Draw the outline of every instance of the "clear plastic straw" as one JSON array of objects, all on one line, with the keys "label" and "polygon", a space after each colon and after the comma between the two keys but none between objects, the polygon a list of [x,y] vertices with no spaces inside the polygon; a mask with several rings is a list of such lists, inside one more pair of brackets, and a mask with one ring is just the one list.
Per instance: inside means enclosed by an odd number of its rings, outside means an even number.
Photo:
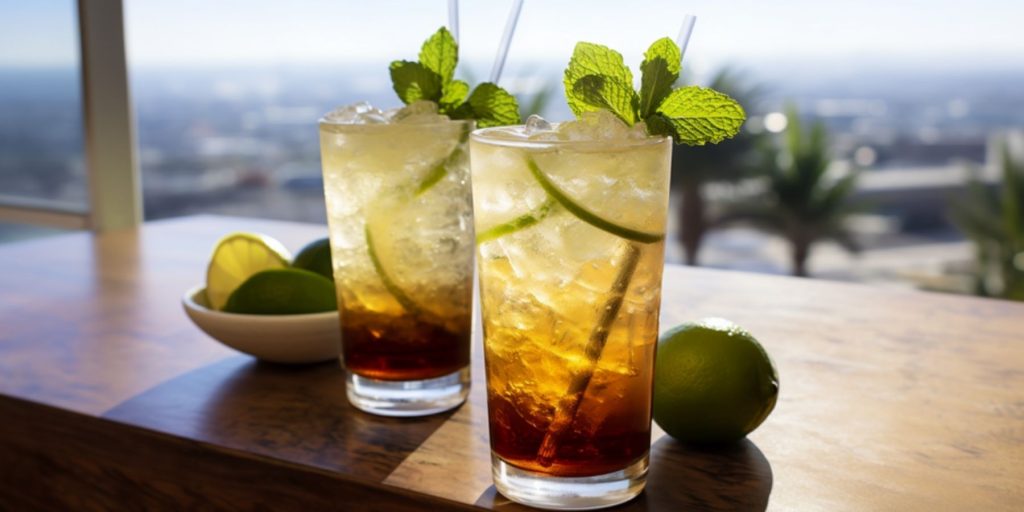
[{"label": "clear plastic straw", "polygon": [[615,280],[601,309],[601,315],[586,344],[584,352],[588,360],[588,366],[573,376],[565,394],[556,406],[556,411],[538,450],[537,461],[544,467],[550,467],[557,455],[558,443],[574,422],[606,344],[613,324],[626,297],[629,285],[638,265],[642,250],[637,243],[621,241],[617,249],[616,259],[621,263]]},{"label": "clear plastic straw", "polygon": [[696,19],[695,15],[687,14],[684,17],[682,25],[678,36],[676,42],[680,49],[680,61],[685,53],[687,48],[688,42],[692,34]]},{"label": "clear plastic straw", "polygon": [[448,0],[448,15],[449,29],[457,45],[459,42],[459,23],[458,4],[458,0]]},{"label": "clear plastic straw", "polygon": [[512,7],[509,14],[493,68],[490,77],[490,82],[497,84],[500,78],[503,68],[510,46],[511,42],[523,4],[523,0],[514,0]]}]

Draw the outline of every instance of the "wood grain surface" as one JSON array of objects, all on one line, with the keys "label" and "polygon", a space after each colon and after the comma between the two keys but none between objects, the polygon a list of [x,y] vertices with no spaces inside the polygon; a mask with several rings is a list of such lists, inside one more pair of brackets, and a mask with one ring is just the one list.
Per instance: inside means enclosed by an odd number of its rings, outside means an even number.
[{"label": "wood grain surface", "polygon": [[[73,504],[78,510],[102,510],[113,499],[160,508],[331,508],[335,498],[351,497],[351,509],[441,509],[459,504],[489,509],[521,509],[494,492],[490,477],[479,338],[475,339],[473,388],[468,404],[448,414],[412,421],[377,418],[354,410],[345,403],[342,373],[334,364],[287,368],[263,364],[218,345],[189,323],[178,302],[186,289],[202,280],[208,255],[218,237],[235,230],[266,232],[294,250],[325,233],[323,226],[203,216],[148,224],[138,231],[67,235],[0,246],[0,502],[22,510]],[[621,510],[1024,510],[1024,304],[875,288],[856,285],[669,266],[665,272],[662,327],[710,315],[725,317],[744,325],[762,341],[780,369],[781,391],[777,409],[748,440],[726,449],[706,450],[683,446],[656,430],[648,490]]]},{"label": "wood grain surface", "polygon": [[112,231],[99,236],[80,233],[0,245],[0,351],[0,392],[85,413],[99,414],[155,384],[236,353],[210,340],[182,315],[180,299],[188,288],[204,281],[207,261],[218,239],[231,231],[262,231],[271,234],[295,251],[314,238],[326,236],[326,227],[269,221],[200,216],[184,221],[177,220],[148,223],[143,230]]},{"label": "wood grain surface", "polygon": [[338,363],[293,366],[259,362],[248,356],[237,356],[185,374],[148,390],[108,411],[103,417],[124,423],[181,436],[208,444],[240,450],[327,470],[360,475],[380,482],[444,422],[451,413],[408,419],[380,417],[360,412],[349,404],[345,395],[344,378]]},{"label": "wood grain surface", "polygon": [[333,472],[194,441],[185,437],[162,434],[83,414],[0,396],[0,505],[2,511],[155,511],[201,510],[206,511],[266,510],[283,511],[384,511],[459,510],[471,507],[381,484],[377,479]]}]

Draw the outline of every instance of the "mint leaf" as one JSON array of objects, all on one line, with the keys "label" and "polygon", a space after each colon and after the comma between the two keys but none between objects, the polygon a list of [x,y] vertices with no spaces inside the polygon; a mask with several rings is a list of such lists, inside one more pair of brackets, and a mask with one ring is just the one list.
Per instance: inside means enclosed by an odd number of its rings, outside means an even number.
[{"label": "mint leaf", "polygon": [[475,119],[475,114],[472,107],[468,101],[456,107],[441,113],[446,115],[453,120]]},{"label": "mint leaf", "polygon": [[404,61],[393,61],[389,67],[394,90],[405,104],[423,100],[434,102],[438,105],[438,111],[454,120],[475,119],[478,126],[483,127],[518,124],[520,120],[517,102],[511,94],[494,84],[487,83],[481,84],[470,94],[469,84],[464,81],[453,79],[458,60],[458,47],[450,32],[443,26],[424,42],[419,55],[420,62]]},{"label": "mint leaf", "polygon": [[711,89],[694,86],[689,86],[672,90],[656,109],[657,115],[645,120],[649,130],[665,130],[664,123],[670,124],[677,144],[682,143],[690,145],[703,145],[707,143],[717,143],[737,134],[746,116],[741,106],[734,100],[726,95]]},{"label": "mint leaf", "polygon": [[453,35],[444,27],[442,27],[424,43],[419,54],[419,61],[421,65],[437,74],[440,78],[442,86],[446,85],[452,80],[458,60],[458,48]]},{"label": "mint leaf", "polygon": [[588,102],[577,94],[574,88],[577,81],[586,76],[591,75],[603,76],[615,80],[632,88],[633,78],[629,69],[625,66],[622,55],[607,47],[591,43],[581,42],[575,46],[573,54],[568,66],[565,71],[563,81],[567,100],[570,108],[576,116],[580,116],[584,112],[602,109]]},{"label": "mint leaf", "polygon": [[514,96],[493,83],[486,82],[477,86],[473,91],[468,100],[478,127],[482,128],[496,126],[519,124],[520,120],[518,104]]},{"label": "mint leaf", "polygon": [[601,75],[587,75],[577,80],[573,87],[573,93],[577,100],[599,109],[605,109],[612,112],[630,127],[636,122],[639,99],[632,86],[613,78]]},{"label": "mint leaf", "polygon": [[655,113],[645,119],[646,130],[649,135],[656,136],[660,135],[665,136],[676,137],[678,144],[678,139],[675,128],[668,118],[661,114]]},{"label": "mint leaf", "polygon": [[416,62],[406,61],[393,61],[390,66],[390,73],[393,84],[393,88],[403,102],[409,104],[419,100],[427,100],[437,102],[441,96],[441,78],[437,73]]},{"label": "mint leaf", "polygon": [[463,104],[469,92],[469,84],[460,80],[454,80],[444,85],[443,93],[439,101],[439,109],[440,113],[445,114],[457,110],[459,106]]},{"label": "mint leaf", "polygon": [[641,64],[641,85],[639,99],[639,109],[640,117],[645,118],[653,114],[658,106],[671,91],[674,84],[679,76],[681,65],[681,52],[676,43],[666,36],[654,42],[644,54],[644,60]]},{"label": "mint leaf", "polygon": [[679,76],[681,53],[679,48],[670,38],[661,38],[653,43],[645,53],[641,68],[641,86],[639,94],[633,89],[632,73],[624,64],[621,54],[601,45],[582,42],[576,45],[563,79],[567,101],[571,110],[578,117],[587,112],[602,110],[609,111],[631,126],[640,121],[645,123],[648,134],[672,136],[677,144],[700,145],[719,142],[736,134],[745,120],[745,113],[738,103],[726,95],[713,90],[697,87],[672,88]]}]

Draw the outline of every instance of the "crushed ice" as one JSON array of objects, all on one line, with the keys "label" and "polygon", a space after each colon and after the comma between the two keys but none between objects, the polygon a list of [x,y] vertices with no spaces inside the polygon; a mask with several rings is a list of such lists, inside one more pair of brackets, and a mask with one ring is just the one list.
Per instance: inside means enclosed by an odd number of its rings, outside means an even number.
[{"label": "crushed ice", "polygon": [[342,124],[379,124],[388,122],[387,117],[378,109],[372,106],[367,101],[364,101],[338,108],[328,113],[324,117],[325,121]]},{"label": "crushed ice", "polygon": [[630,127],[609,111],[601,110],[582,114],[579,119],[560,123],[552,123],[537,115],[531,115],[523,125],[500,128],[491,133],[495,136],[512,140],[547,141],[586,141],[629,140],[644,139],[648,137],[645,126],[642,122]]},{"label": "crushed ice", "polygon": [[644,125],[640,124],[630,127],[609,111],[603,110],[598,110],[584,113],[576,120],[558,124],[557,131],[560,140],[577,141],[594,141],[632,139],[642,139],[647,137]]},{"label": "crushed ice", "polygon": [[437,105],[433,102],[427,101],[418,101],[404,107],[382,111],[365,101],[337,108],[324,116],[325,121],[341,124],[375,124],[398,123],[421,124],[433,123],[448,120],[447,116],[439,114]]},{"label": "crushed ice", "polygon": [[412,103],[402,108],[386,111],[392,122],[412,124],[426,124],[447,121],[448,117],[438,113],[438,105],[431,101],[420,100]]}]

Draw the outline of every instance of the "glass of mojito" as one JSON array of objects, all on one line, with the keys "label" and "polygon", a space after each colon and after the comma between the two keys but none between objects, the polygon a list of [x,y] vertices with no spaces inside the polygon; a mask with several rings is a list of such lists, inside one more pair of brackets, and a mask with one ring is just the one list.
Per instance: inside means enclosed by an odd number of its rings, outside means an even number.
[{"label": "glass of mojito", "polygon": [[745,116],[740,106],[726,95],[700,87],[674,87],[680,71],[681,50],[674,41],[662,37],[645,52],[639,91],[633,90],[633,77],[619,53],[598,44],[578,43],[564,75],[566,98],[577,120],[553,125],[533,116],[523,126],[476,130],[470,143],[493,475],[497,490],[514,501],[541,508],[589,510],[619,504],[639,494],[645,485],[650,444],[652,383],[658,327],[672,143],[711,144],[736,134]]},{"label": "glass of mojito", "polygon": [[451,33],[442,26],[423,43],[418,61],[396,60],[389,67],[393,88],[406,107],[384,112],[362,103],[339,109],[320,119],[320,138],[329,233],[342,330],[342,360],[347,376],[347,394],[351,403],[366,412],[393,416],[417,416],[444,411],[462,403],[468,394],[474,243],[467,143],[472,128],[519,124],[519,107],[514,97],[496,84],[484,82],[471,89],[469,83],[455,78],[459,47]]},{"label": "glass of mojito", "polygon": [[669,191],[671,139],[631,129],[606,112],[594,112],[577,121],[547,127],[534,117],[529,125],[475,131],[471,138],[471,153],[493,469],[497,490],[511,499],[535,506],[561,508],[591,508],[624,502],[643,490],[650,442],[652,374],[658,330],[658,314]]},{"label": "glass of mojito", "polygon": [[342,360],[347,376],[347,395],[352,404],[365,411],[382,415],[411,416],[435,413],[455,407],[466,399],[469,383],[473,240],[468,160],[466,142],[474,122],[439,115],[435,104],[423,101],[392,112],[382,112],[363,103],[336,110],[320,120],[320,139],[328,226],[342,331]]}]

